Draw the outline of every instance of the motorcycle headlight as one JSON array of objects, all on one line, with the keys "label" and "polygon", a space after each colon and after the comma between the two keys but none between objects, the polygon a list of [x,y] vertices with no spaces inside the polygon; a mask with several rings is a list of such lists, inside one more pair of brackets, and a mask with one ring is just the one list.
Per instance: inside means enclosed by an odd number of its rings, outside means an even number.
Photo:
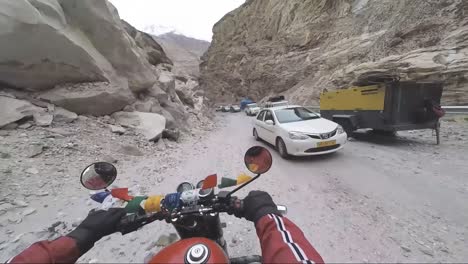
[{"label": "motorcycle headlight", "polygon": [[338,125],[337,130],[337,134],[341,134],[345,132],[342,126],[340,125]]},{"label": "motorcycle headlight", "polygon": [[309,138],[309,136],[299,132],[289,132],[289,135],[290,139],[297,140],[305,140]]}]

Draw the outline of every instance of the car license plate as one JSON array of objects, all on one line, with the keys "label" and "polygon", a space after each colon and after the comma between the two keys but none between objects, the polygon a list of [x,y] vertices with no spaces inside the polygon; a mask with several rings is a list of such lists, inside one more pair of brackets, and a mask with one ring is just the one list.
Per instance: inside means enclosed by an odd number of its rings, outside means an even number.
[{"label": "car license plate", "polygon": [[327,141],[319,142],[317,143],[317,147],[324,147],[336,145],[336,140],[330,140],[332,141]]}]

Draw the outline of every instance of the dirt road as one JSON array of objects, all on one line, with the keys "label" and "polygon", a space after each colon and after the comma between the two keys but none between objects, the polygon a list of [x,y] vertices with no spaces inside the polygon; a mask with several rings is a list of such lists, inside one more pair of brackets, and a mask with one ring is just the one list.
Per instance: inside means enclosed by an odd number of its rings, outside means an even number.
[{"label": "dirt road", "polygon": [[[251,118],[240,114],[221,114],[217,116],[218,128],[201,136],[186,138],[182,143],[170,146],[168,154],[146,152],[144,156],[119,160],[118,167],[120,173],[116,182],[117,186],[130,186],[137,192],[153,194],[172,192],[180,181],[195,182],[214,172],[220,176],[233,177],[246,170],[243,163],[243,154],[252,145],[264,145],[272,151],[274,163],[270,171],[239,194],[243,196],[253,189],[261,189],[270,192],[277,203],[287,205],[289,210],[288,217],[298,224],[327,262],[459,262],[468,260],[468,165],[466,156],[468,123],[443,122],[443,145],[435,146],[430,131],[401,133],[397,139],[385,139],[366,134],[359,134],[338,153],[325,156],[284,160],[267,144],[255,141],[251,134]],[[50,236],[50,225],[58,219],[66,223],[64,229],[54,231],[56,235],[64,233],[79,221],[93,205],[89,200],[89,193],[80,187],[77,178],[57,179],[68,183],[66,192],[61,192],[54,196],[38,197],[36,203],[37,213],[25,217],[21,223],[0,226],[0,232],[9,231],[9,236],[1,244],[0,258],[6,258],[17,252],[36,239]],[[102,240],[87,254],[81,258],[81,262],[141,262],[145,256],[160,249],[154,242],[163,234],[174,232],[172,228],[164,223],[154,223],[123,238],[119,233]],[[247,221],[224,215],[223,220],[228,223],[225,233],[231,255],[236,256],[260,253],[260,249],[253,225]],[[78,165],[66,172],[79,175]]]}]

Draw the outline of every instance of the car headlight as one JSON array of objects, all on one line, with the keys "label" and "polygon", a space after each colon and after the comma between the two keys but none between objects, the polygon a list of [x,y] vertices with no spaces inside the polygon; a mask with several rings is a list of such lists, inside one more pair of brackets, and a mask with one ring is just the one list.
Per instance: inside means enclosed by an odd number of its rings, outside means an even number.
[{"label": "car headlight", "polygon": [[289,135],[290,139],[297,140],[304,140],[309,139],[309,136],[305,134],[298,132],[289,132]]},{"label": "car headlight", "polygon": [[342,126],[340,125],[338,125],[337,130],[337,134],[341,134],[345,132]]}]

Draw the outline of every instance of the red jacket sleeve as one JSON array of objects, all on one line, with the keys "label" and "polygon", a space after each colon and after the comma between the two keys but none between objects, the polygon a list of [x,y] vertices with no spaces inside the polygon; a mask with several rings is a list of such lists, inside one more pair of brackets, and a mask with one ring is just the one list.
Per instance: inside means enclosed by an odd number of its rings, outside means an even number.
[{"label": "red jacket sleeve", "polygon": [[11,259],[6,263],[75,263],[81,255],[77,246],[75,240],[69,237],[61,237],[53,241],[43,241],[37,242],[32,245],[16,256]]},{"label": "red jacket sleeve", "polygon": [[269,214],[261,218],[256,225],[257,234],[260,240],[262,251],[263,263],[324,263],[322,257],[308,241],[301,230],[293,223],[285,217],[281,217],[274,214]]}]

